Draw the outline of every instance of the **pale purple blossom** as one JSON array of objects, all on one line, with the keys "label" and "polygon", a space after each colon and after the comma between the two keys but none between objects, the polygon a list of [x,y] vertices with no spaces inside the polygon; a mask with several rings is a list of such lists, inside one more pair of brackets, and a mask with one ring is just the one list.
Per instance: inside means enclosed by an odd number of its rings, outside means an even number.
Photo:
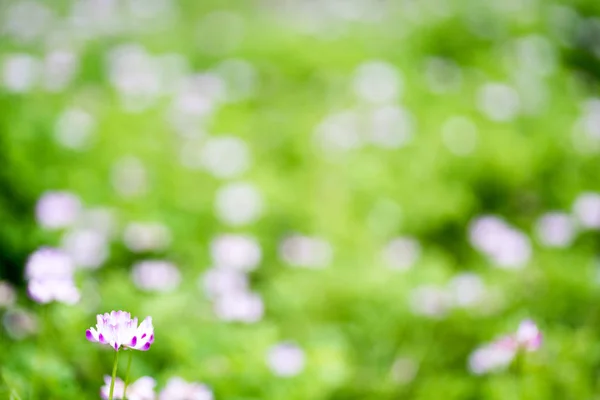
[{"label": "pale purple blossom", "polygon": [[210,269],[204,273],[199,282],[199,285],[209,299],[213,299],[220,296],[226,296],[233,293],[247,291],[249,287],[248,276],[243,272],[229,268],[217,267]]},{"label": "pale purple blossom", "polygon": [[573,205],[573,212],[580,225],[584,228],[591,229],[600,229],[600,194],[593,192],[584,192],[578,196]]},{"label": "pale purple blossom", "polygon": [[484,345],[475,350],[469,358],[468,362],[470,370],[477,375],[504,370],[513,360],[519,351],[531,352],[538,350],[542,342],[542,335],[537,326],[532,320],[524,320],[520,324],[515,334],[503,336],[492,342]]},{"label": "pale purple blossom", "polygon": [[149,349],[154,340],[154,329],[151,317],[146,317],[139,326],[137,317],[132,319],[130,313],[122,311],[112,311],[110,314],[106,313],[97,315],[97,323],[96,328],[92,327],[86,331],[86,338],[90,341],[108,345],[116,351],[120,349],[132,349],[145,351]]},{"label": "pale purple blossom", "polygon": [[35,212],[37,221],[40,226],[47,229],[58,229],[67,227],[73,224],[77,219],[82,208],[80,199],[73,193],[62,191],[47,191],[38,199]]},{"label": "pale purple blossom", "polygon": [[298,375],[304,369],[305,363],[305,355],[303,349],[292,343],[281,343],[269,349],[267,356],[267,363],[272,372],[279,377],[290,377]]},{"label": "pale purple blossom", "polygon": [[530,240],[526,235],[517,229],[511,226],[502,219],[495,216],[487,215],[475,219],[469,226],[469,236],[471,244],[479,251],[486,255],[495,266],[507,269],[519,269],[524,267],[530,259],[532,253]]},{"label": "pale purple blossom", "polygon": [[517,344],[517,346],[527,351],[533,351],[538,350],[542,343],[542,335],[537,326],[533,321],[529,320],[523,320],[520,324],[514,338]]},{"label": "pale purple blossom", "polygon": [[28,293],[31,298],[37,302],[44,304],[54,301],[58,301],[68,304],[74,304],[78,302],[80,298],[79,290],[75,286],[73,278],[74,269],[74,265],[70,257],[62,251],[47,247],[42,247],[29,256],[25,266],[25,276],[28,281]]},{"label": "pale purple blossom", "polygon": [[175,290],[179,285],[181,281],[181,274],[178,268],[172,262],[161,260],[144,260],[134,264],[132,268],[132,279],[135,285],[139,288],[146,291],[167,292]]},{"label": "pale purple blossom", "polygon": [[242,271],[248,271],[256,269],[261,261],[262,257],[262,251],[260,246],[256,239],[251,236],[239,234],[224,234],[213,239],[210,244],[210,253],[215,266],[220,267],[230,268]]},{"label": "pale purple blossom", "polygon": [[[154,400],[156,397],[154,389],[156,385],[156,382],[152,377],[145,376],[129,384],[127,388],[127,400]],[[113,399],[118,399],[120,400],[125,398],[124,392],[125,388],[125,385],[123,380],[117,377],[115,380],[114,386]],[[100,388],[100,394],[102,399],[109,399],[111,382],[111,377],[105,374],[104,379],[105,384]]]},{"label": "pale purple blossom", "polygon": [[41,247],[29,256],[25,266],[25,277],[28,279],[35,279],[39,280],[50,279],[64,279],[71,278],[74,272],[75,267],[70,257],[62,251],[51,247]]},{"label": "pale purple blossom", "polygon": [[483,346],[475,350],[470,356],[468,362],[469,368],[473,374],[479,375],[491,372],[494,372],[505,369],[512,361],[515,355],[514,349],[509,346],[505,346],[501,343],[492,343]]},{"label": "pale purple blossom", "polygon": [[232,292],[216,298],[213,305],[215,314],[222,320],[228,322],[254,323],[259,321],[262,317],[264,313],[264,307],[262,299],[258,294],[244,291]]},{"label": "pale purple blossom", "polygon": [[561,248],[568,247],[573,241],[575,237],[576,231],[575,223],[572,217],[566,213],[553,211],[555,212],[549,212],[543,215],[536,221],[535,228],[536,234],[539,241],[544,246]]},{"label": "pale purple blossom", "polygon": [[109,246],[109,241],[104,233],[93,229],[82,228],[68,231],[63,235],[61,242],[61,247],[71,258],[77,267],[88,269],[98,269],[108,259],[110,251]]},{"label": "pale purple blossom", "polygon": [[28,282],[28,293],[31,298],[38,303],[45,304],[56,301],[71,305],[76,304],[80,299],[80,294],[74,282],[71,278],[51,278],[47,279],[33,279]]},{"label": "pale purple blossom", "polygon": [[213,394],[210,388],[203,384],[194,382],[190,383],[179,377],[173,377],[168,380],[166,386],[160,393],[159,400],[214,400]]}]

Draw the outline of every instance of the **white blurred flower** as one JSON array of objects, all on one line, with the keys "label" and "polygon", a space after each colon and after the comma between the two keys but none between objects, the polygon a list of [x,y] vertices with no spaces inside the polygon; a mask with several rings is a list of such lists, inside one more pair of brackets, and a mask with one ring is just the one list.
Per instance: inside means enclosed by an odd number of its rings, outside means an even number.
[{"label": "white blurred flower", "polygon": [[525,234],[509,225],[503,220],[494,216],[482,216],[471,222],[469,226],[469,235],[470,241],[474,248],[485,254],[498,267],[509,269],[518,269],[524,267],[530,259],[532,250],[529,238]]},{"label": "white blurred flower", "polygon": [[21,53],[6,55],[3,60],[2,71],[2,84],[8,91],[16,93],[24,93],[30,91],[38,83],[40,71],[40,64],[39,60],[29,54]]},{"label": "white blurred flower", "polygon": [[505,84],[499,83],[487,83],[479,89],[477,100],[479,109],[492,121],[502,122],[511,121],[519,114],[521,106],[518,92],[513,88]]},{"label": "white blurred flower", "polygon": [[576,232],[575,224],[573,218],[568,214],[561,212],[554,211],[543,214],[535,223],[535,231],[538,239],[543,246],[564,248],[569,246],[574,240]]},{"label": "white blurred flower", "polygon": [[251,160],[251,154],[245,141],[239,138],[232,136],[217,136],[207,140],[201,152],[201,156],[202,164],[207,171],[217,178],[233,178],[241,175],[250,168]]},{"label": "white blurred flower", "polygon": [[472,153],[475,149],[477,144],[477,138],[478,130],[476,125],[470,118],[457,116],[445,121],[442,127],[442,139],[449,151],[458,156],[465,156]]},{"label": "white blurred flower", "polygon": [[579,195],[575,201],[573,207],[573,213],[579,224],[584,228],[597,230],[600,229],[600,194],[592,192],[584,192]]},{"label": "white blurred flower", "polygon": [[425,68],[426,77],[429,89],[434,93],[444,93],[459,90],[462,83],[462,73],[460,67],[451,60],[438,57],[433,57],[428,59]]},{"label": "white blurred flower", "polygon": [[61,247],[71,258],[77,267],[88,269],[97,269],[106,261],[109,255],[109,243],[107,237],[101,232],[91,229],[82,228],[80,229],[74,229],[65,233],[61,241]]},{"label": "white blurred flower", "polygon": [[38,303],[45,304],[55,301],[71,305],[76,304],[80,299],[80,294],[72,278],[47,278],[45,279],[31,279],[28,283],[28,293],[31,298]]},{"label": "white blurred flower", "polygon": [[112,168],[111,180],[114,188],[119,195],[127,198],[140,196],[146,193],[148,189],[148,180],[146,168],[140,160],[134,157],[126,157],[117,161]]},{"label": "white blurred flower", "polygon": [[16,291],[14,287],[7,281],[0,281],[0,308],[10,307],[14,305],[16,300]]},{"label": "white blurred flower", "polygon": [[370,115],[370,124],[368,132],[371,142],[383,148],[388,148],[395,149],[404,146],[411,138],[414,133],[414,117],[405,109],[401,107],[388,105],[374,109]]},{"label": "white blurred flower", "polygon": [[73,193],[62,191],[47,191],[38,199],[35,212],[38,225],[47,229],[58,229],[67,227],[73,224],[79,216],[82,207],[80,199]]},{"label": "white blurred flower", "polygon": [[240,226],[254,223],[259,218],[262,213],[264,208],[262,196],[258,190],[253,184],[245,182],[237,182],[235,183],[230,183],[218,189],[216,194],[215,205],[216,216],[225,223],[232,226]]},{"label": "white blurred flower", "polygon": [[108,62],[109,79],[114,88],[118,91],[122,98],[123,105],[130,111],[141,111],[154,104],[154,103],[161,94],[161,83],[159,67],[151,55],[147,53],[143,47],[137,44],[127,44],[118,46],[109,53]]},{"label": "white blurred flower", "polygon": [[63,50],[55,50],[48,53],[44,59],[43,64],[42,76],[44,88],[52,92],[56,92],[62,90],[70,84],[76,73],[79,67],[79,59],[77,54],[71,51]]},{"label": "white blurred flower", "polygon": [[314,139],[320,147],[327,151],[347,151],[358,148],[363,144],[363,139],[361,135],[360,126],[359,115],[355,112],[351,110],[346,110],[326,116],[320,124],[315,128]]},{"label": "white blurred flower", "polygon": [[449,284],[449,289],[453,299],[453,304],[458,307],[463,307],[467,308],[481,305],[486,300],[487,294],[487,289],[482,279],[477,274],[471,273],[461,273],[452,278]]},{"label": "white blurred flower", "polygon": [[171,262],[160,260],[144,260],[134,264],[132,268],[132,279],[135,285],[139,288],[146,291],[167,292],[175,290],[179,285],[181,281],[181,275],[179,269]]},{"label": "white blurred flower", "polygon": [[214,267],[205,272],[201,277],[199,281],[199,287],[201,288],[208,298],[213,299],[220,296],[226,296],[238,292],[246,292],[249,287],[248,276],[243,272],[229,268],[219,267]]},{"label": "white blurred flower", "polygon": [[420,257],[421,253],[421,245],[415,238],[409,237],[398,237],[391,240],[385,247],[382,252],[382,256],[385,263],[391,269],[404,271],[413,267]]},{"label": "white blurred flower", "polygon": [[47,6],[40,2],[28,0],[14,1],[9,6],[6,2],[3,6],[4,12],[2,20],[2,25],[0,28],[0,34],[3,33],[23,43],[30,43],[46,34],[53,22],[54,16],[52,10]]},{"label": "white blurred flower", "polygon": [[379,61],[369,61],[357,66],[353,80],[353,84],[354,90],[360,99],[370,103],[383,103],[395,101],[399,96],[403,88],[403,83],[401,75],[396,68],[387,62]]},{"label": "white blurred flower", "polygon": [[264,312],[264,307],[262,299],[259,295],[251,292],[237,291],[216,298],[213,305],[214,311],[218,318],[227,322],[232,322],[255,323],[262,319]]},{"label": "white blurred flower", "polygon": [[41,247],[32,253],[28,258],[25,265],[25,275],[26,279],[34,279],[38,280],[51,279],[68,279],[72,277],[75,269],[73,262],[67,254],[58,249],[47,247]]},{"label": "white blurred flower", "polygon": [[125,227],[123,235],[123,241],[125,245],[130,251],[135,252],[162,251],[166,249],[171,244],[172,238],[171,232],[168,227],[160,223],[154,222],[132,222]]},{"label": "white blurred flower", "polygon": [[320,268],[326,267],[331,263],[333,256],[333,250],[330,244],[325,240],[320,238],[305,236],[295,234],[283,239],[279,247],[279,253],[282,260],[286,263],[293,267]]},{"label": "white blurred flower", "polygon": [[257,268],[262,258],[262,251],[260,246],[256,239],[248,235],[232,234],[219,235],[210,242],[210,251],[213,262],[215,266],[229,268],[241,271],[249,271]]},{"label": "white blurred flower", "polygon": [[2,321],[8,335],[15,340],[21,340],[28,336],[35,334],[38,330],[38,322],[37,318],[34,314],[22,309],[13,309],[6,311],[3,316]]},{"label": "white blurred flower", "polygon": [[412,290],[409,297],[409,304],[412,312],[417,315],[421,315],[436,319],[444,317],[453,306],[453,300],[451,294],[443,288],[429,285],[423,285]]},{"label": "white blurred flower", "polygon": [[194,382],[193,383],[189,383],[178,377],[173,377],[168,380],[166,386],[160,393],[159,400],[214,400],[213,394],[209,387],[203,384]]},{"label": "white blurred flower", "polygon": [[96,122],[93,116],[83,110],[76,108],[68,108],[59,116],[55,126],[55,138],[64,147],[77,150],[81,150],[89,147],[91,140],[96,128]]},{"label": "white blurred flower", "polygon": [[[154,379],[148,376],[144,376],[129,384],[127,388],[127,394],[126,398],[129,400],[154,400],[156,397],[154,390],[156,383]],[[116,377],[114,385],[113,399],[117,399],[121,400],[125,398],[124,394],[125,388],[125,384],[123,380],[117,377]],[[100,394],[102,399],[109,399],[111,382],[111,377],[105,374],[104,379],[104,386],[101,387]]]},{"label": "white blurred flower", "polygon": [[270,348],[267,355],[267,363],[272,372],[277,376],[282,377],[292,377],[301,373],[305,365],[305,355],[303,350],[295,344],[284,342]]}]

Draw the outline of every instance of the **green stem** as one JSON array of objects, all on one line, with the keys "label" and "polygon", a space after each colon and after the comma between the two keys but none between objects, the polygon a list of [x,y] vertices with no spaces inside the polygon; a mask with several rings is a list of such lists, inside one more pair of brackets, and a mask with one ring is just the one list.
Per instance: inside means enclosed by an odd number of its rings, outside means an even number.
[{"label": "green stem", "polygon": [[133,351],[129,350],[129,355],[127,367],[125,381],[124,385],[123,398],[126,399],[127,397],[127,389],[129,381],[129,377],[132,360],[132,357]]},{"label": "green stem", "polygon": [[116,375],[118,363],[118,356],[119,352],[115,350],[115,355],[113,368],[112,375],[110,390],[109,395],[109,400],[113,400],[114,387],[116,379]]}]

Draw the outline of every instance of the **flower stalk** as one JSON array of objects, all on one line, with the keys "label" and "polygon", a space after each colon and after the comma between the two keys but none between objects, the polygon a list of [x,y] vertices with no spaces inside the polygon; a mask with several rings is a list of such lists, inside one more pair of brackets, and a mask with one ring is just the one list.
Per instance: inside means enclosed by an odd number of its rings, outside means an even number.
[{"label": "flower stalk", "polygon": [[128,351],[129,355],[124,384],[123,395],[125,400],[127,397],[127,389],[129,382],[130,368],[131,368],[133,353],[132,351]]},{"label": "flower stalk", "polygon": [[118,363],[118,358],[119,352],[117,351],[116,350],[115,355],[113,369],[112,374],[110,390],[109,395],[109,400],[113,400],[114,388],[116,379],[116,375]]}]

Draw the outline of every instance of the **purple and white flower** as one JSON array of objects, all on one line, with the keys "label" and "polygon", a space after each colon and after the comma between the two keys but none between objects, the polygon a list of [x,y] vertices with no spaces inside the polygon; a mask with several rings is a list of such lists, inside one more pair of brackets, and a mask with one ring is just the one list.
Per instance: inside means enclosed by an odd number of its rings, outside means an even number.
[{"label": "purple and white flower", "polygon": [[109,345],[116,351],[120,349],[132,349],[144,351],[148,350],[154,341],[154,329],[151,317],[146,317],[139,326],[137,317],[132,319],[130,313],[123,311],[112,311],[112,313],[98,314],[96,328],[92,327],[86,331],[86,337],[89,341]]}]

